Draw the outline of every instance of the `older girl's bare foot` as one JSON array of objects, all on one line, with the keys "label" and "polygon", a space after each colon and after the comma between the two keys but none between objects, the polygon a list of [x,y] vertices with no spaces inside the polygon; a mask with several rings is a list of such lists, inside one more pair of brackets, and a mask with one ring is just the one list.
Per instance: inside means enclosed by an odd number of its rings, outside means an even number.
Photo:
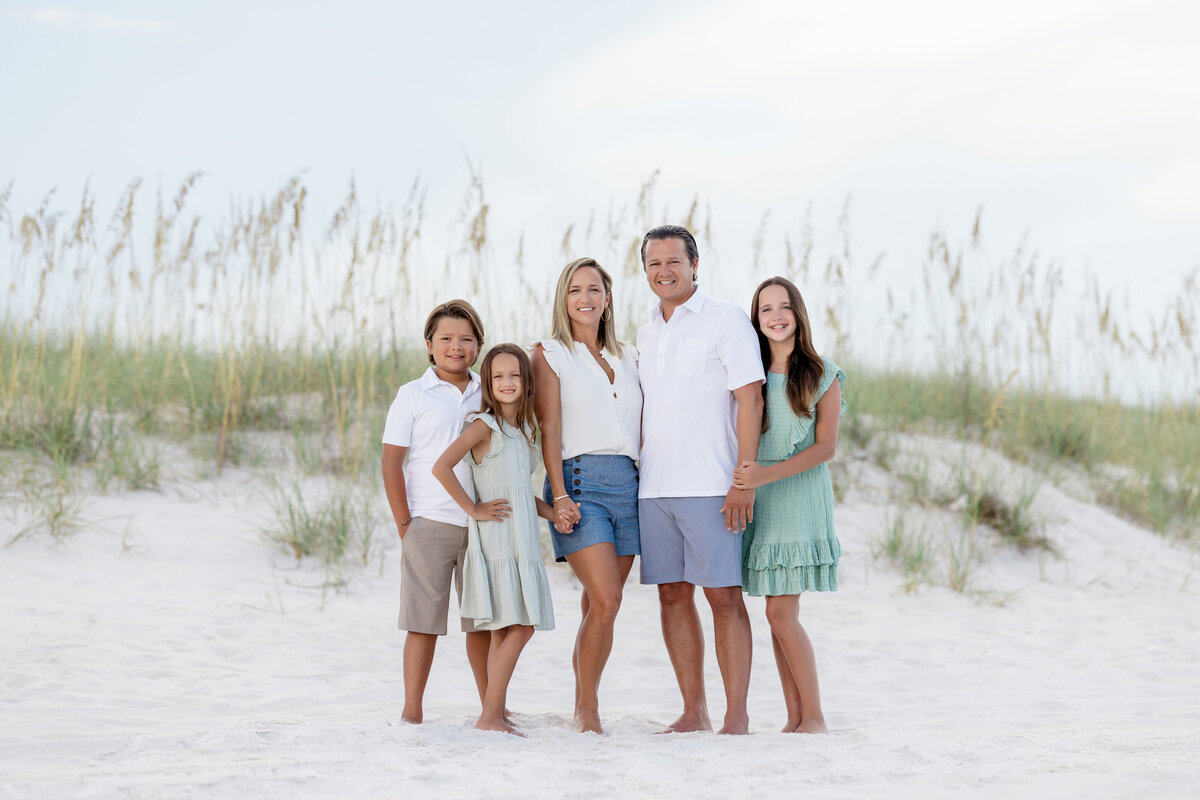
[{"label": "older girl's bare foot", "polygon": [[800,733],[824,734],[829,732],[823,717],[806,717],[797,728],[791,732]]},{"label": "older girl's bare foot", "polygon": [[597,709],[582,709],[576,711],[574,717],[578,732],[583,733],[590,732],[603,735],[603,731],[599,715]]},{"label": "older girl's bare foot", "polygon": [[689,712],[685,711],[679,718],[666,728],[657,732],[662,734],[692,732],[712,730],[711,722],[706,711]]}]

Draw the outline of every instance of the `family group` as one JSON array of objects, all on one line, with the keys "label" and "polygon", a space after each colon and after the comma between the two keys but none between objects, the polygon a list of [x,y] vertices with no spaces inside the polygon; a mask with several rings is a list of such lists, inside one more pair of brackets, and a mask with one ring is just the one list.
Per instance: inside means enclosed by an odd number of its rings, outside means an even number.
[{"label": "family group", "polygon": [[[485,341],[483,323],[468,302],[453,299],[434,308],[423,330],[431,367],[400,388],[388,414],[383,439],[383,481],[402,544],[400,628],[407,631],[403,654],[404,720],[419,724],[438,637],[446,634],[451,588],[456,587],[467,654],[483,707],[476,728],[517,733],[506,705],[507,689],[520,653],[534,632],[555,626],[550,588],[542,560],[538,518],[547,520],[556,560],[568,562],[582,585],[582,619],[574,645],[575,721],[579,730],[602,733],[598,692],[626,579],[639,555],[641,583],[658,585],[663,636],[683,701],[683,711],[667,732],[711,730],[702,672],[705,645],[694,595],[699,586],[712,612],[716,653],[727,703],[721,733],[747,733],[752,635],[743,593],[764,597],[787,714],[786,732],[825,732],[813,647],[799,620],[799,594],[835,590],[841,549],[833,527],[833,490],[827,462],[835,455],[845,375],[835,363],[815,352],[806,308],[796,286],[782,277],[765,280],[754,293],[748,316],[736,305],[706,295],[698,289],[699,253],[694,236],[684,227],[665,225],[646,232],[640,250],[645,277],[658,302],[632,345],[616,339],[610,275],[591,258],[568,263],[557,282],[549,336],[528,350],[508,342],[488,349],[477,374],[471,370]],[[547,472],[542,498],[532,491],[531,474],[539,456]]]}]

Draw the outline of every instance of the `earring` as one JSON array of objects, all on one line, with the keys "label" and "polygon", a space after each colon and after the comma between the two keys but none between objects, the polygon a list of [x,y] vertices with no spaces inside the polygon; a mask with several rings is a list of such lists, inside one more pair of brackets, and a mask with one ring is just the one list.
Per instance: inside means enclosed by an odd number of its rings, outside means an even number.
[{"label": "earring", "polygon": [[611,320],[612,316],[611,306],[606,306],[602,314],[602,320],[607,321]]}]

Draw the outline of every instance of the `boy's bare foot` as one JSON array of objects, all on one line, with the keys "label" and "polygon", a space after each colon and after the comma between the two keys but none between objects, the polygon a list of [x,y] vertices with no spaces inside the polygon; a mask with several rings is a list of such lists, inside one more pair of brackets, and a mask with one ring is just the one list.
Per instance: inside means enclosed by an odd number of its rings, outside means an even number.
[{"label": "boy's bare foot", "polygon": [[585,709],[576,711],[574,717],[578,732],[583,733],[590,732],[602,735],[604,733],[602,728],[599,715],[597,709]]},{"label": "boy's bare foot", "polygon": [[822,717],[806,717],[797,728],[790,732],[800,733],[823,734],[828,733],[828,729],[824,720]]},{"label": "boy's bare foot", "polygon": [[663,734],[691,732],[712,730],[711,722],[706,711],[691,712],[685,711],[679,718],[666,728],[657,733]]},{"label": "boy's bare foot", "polygon": [[748,726],[748,715],[742,715],[732,716],[727,714],[725,718],[723,727],[718,732],[718,734],[731,735],[745,735],[749,733]]}]

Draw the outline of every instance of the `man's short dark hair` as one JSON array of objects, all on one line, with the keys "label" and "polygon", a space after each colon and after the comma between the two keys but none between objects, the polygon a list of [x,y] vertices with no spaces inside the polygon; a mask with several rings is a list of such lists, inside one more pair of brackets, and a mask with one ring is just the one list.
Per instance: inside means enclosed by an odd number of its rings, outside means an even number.
[{"label": "man's short dark hair", "polygon": [[645,268],[646,250],[647,245],[650,240],[665,240],[675,238],[681,239],[684,243],[689,262],[695,263],[698,258],[698,247],[694,236],[685,227],[677,225],[662,225],[652,229],[645,234],[641,247],[641,260]]}]

